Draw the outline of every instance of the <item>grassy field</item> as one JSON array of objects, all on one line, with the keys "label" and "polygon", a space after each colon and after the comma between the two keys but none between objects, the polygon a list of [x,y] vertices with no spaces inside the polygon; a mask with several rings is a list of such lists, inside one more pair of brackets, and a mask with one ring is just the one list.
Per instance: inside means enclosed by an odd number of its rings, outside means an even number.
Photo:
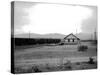
[{"label": "grassy field", "polygon": [[[78,51],[77,46],[78,45],[41,45],[31,46],[33,45],[24,47],[19,46],[21,47],[16,47],[14,53],[15,61],[14,59],[15,65],[15,72],[18,73],[24,73],[29,72],[27,73],[34,72],[42,72],[55,71],[72,70],[90,69],[94,69],[97,68],[97,52],[96,48],[97,49],[96,45],[91,44],[91,42],[82,42],[82,45],[87,45],[88,47],[87,51],[81,52]],[[89,57],[92,57],[94,59],[94,63],[93,64],[89,63]]]}]

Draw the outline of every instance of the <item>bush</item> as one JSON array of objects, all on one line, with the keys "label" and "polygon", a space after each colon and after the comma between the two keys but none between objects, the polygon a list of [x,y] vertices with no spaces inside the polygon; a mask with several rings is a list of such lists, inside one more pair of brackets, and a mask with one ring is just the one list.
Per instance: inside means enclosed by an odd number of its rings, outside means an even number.
[{"label": "bush", "polygon": [[78,47],[78,51],[86,51],[88,48],[88,46],[83,45]]},{"label": "bush", "polygon": [[72,64],[70,60],[69,60],[65,63],[64,64],[64,68],[67,70],[72,70]]},{"label": "bush", "polygon": [[17,73],[24,73],[25,71],[25,70],[19,67],[15,67],[17,68],[14,68],[14,72]]},{"label": "bush", "polygon": [[41,72],[43,71],[39,70],[38,66],[33,66],[32,69],[34,72]]},{"label": "bush", "polygon": [[46,69],[50,70],[51,68],[48,63],[47,65],[46,63]]},{"label": "bush", "polygon": [[94,64],[95,63],[93,58],[90,57],[88,63],[90,64]]},{"label": "bush", "polygon": [[80,65],[80,62],[76,62],[76,65]]},{"label": "bush", "polygon": [[30,68],[26,69],[19,67],[17,67],[13,70],[15,70],[15,73],[31,73],[38,72],[42,72],[39,68],[38,66],[33,66]]}]

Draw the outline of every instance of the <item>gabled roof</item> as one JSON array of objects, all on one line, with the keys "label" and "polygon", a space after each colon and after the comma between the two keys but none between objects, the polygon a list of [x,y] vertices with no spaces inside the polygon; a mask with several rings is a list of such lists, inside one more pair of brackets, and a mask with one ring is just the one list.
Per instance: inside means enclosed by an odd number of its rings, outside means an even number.
[{"label": "gabled roof", "polygon": [[81,40],[79,38],[72,33],[68,35],[63,39],[65,39],[71,35],[75,37],[76,38],[78,39],[76,40]]}]

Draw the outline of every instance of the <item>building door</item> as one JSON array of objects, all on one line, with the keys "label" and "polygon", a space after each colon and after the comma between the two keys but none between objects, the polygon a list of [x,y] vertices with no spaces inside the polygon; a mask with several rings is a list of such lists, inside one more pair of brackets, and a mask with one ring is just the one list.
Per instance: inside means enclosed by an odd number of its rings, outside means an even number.
[{"label": "building door", "polygon": [[74,38],[73,41],[74,43]]}]

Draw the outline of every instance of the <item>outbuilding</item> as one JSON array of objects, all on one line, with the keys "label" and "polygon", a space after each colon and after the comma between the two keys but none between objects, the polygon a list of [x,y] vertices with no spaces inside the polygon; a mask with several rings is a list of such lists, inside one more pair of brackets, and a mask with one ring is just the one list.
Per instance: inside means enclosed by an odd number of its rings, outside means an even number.
[{"label": "outbuilding", "polygon": [[65,37],[63,37],[65,38],[61,40],[61,43],[71,45],[80,44],[80,39],[72,33],[70,34]]}]

